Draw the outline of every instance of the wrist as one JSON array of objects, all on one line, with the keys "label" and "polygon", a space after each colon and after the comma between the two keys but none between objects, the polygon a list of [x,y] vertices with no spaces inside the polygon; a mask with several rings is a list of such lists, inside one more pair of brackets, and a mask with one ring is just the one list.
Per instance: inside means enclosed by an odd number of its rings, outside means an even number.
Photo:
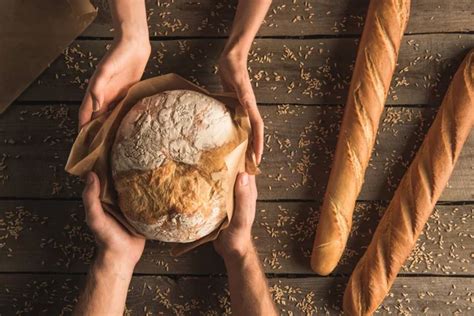
[{"label": "wrist", "polygon": [[246,62],[247,60],[249,51],[252,44],[252,39],[248,39],[244,36],[238,36],[235,38],[229,38],[229,39],[221,54],[221,59],[225,58],[235,60],[242,61]]},{"label": "wrist", "polygon": [[122,278],[131,277],[134,269],[137,262],[135,262],[124,256],[120,256],[108,251],[99,250],[98,254],[93,263],[93,268],[97,271],[101,272],[112,273]]},{"label": "wrist", "polygon": [[146,23],[142,24],[143,23],[132,23],[126,22],[128,23],[120,23],[116,30],[116,34],[115,38],[119,40],[125,41],[129,41],[141,43],[149,43],[149,36],[148,27]]},{"label": "wrist", "polygon": [[234,252],[230,252],[222,256],[226,267],[227,271],[233,271],[241,269],[245,266],[252,262],[258,261],[257,253],[252,243],[250,243],[247,248],[243,251]]},{"label": "wrist", "polygon": [[220,249],[219,253],[225,262],[238,262],[243,260],[247,257],[253,252],[255,252],[253,244],[250,237],[249,238],[249,239],[245,241],[241,241],[237,246]]},{"label": "wrist", "polygon": [[144,38],[135,37],[127,36],[119,36],[114,38],[114,46],[118,47],[120,46],[125,47],[129,49],[133,49],[134,55],[141,58],[147,61],[151,53],[151,45],[148,37]]}]

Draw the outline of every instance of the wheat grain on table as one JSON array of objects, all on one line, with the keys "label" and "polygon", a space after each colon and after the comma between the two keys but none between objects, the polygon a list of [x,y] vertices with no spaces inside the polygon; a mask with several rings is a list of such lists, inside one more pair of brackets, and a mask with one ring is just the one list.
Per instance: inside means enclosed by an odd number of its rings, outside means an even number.
[{"label": "wheat grain on table", "polygon": [[[362,192],[358,199],[352,233],[341,263],[332,276],[321,278],[312,273],[309,264],[312,243],[338,132],[359,38],[368,1],[275,0],[249,56],[249,71],[265,125],[265,153],[258,185],[259,195],[254,233],[255,244],[269,279],[272,295],[283,315],[340,314],[341,299],[349,275],[368,244],[377,223],[431,123],[451,78],[465,53],[474,46],[472,1],[413,1],[411,18],[401,48],[400,55]],[[83,182],[65,173],[64,166],[77,130],[77,112],[89,77],[112,41],[110,14],[105,1],[96,0],[100,16],[18,99],[0,118],[0,285],[0,315],[25,314],[67,314],[71,311],[93,254],[94,241],[85,224],[80,196]],[[378,311],[382,314],[471,314],[474,286],[473,255],[474,169],[474,137],[471,132],[453,174],[415,249],[403,268],[390,293]],[[235,11],[236,1],[176,1],[147,1],[152,51],[145,78],[174,71],[214,92],[221,88],[216,72],[217,57],[225,42]],[[126,314],[225,314],[230,312],[224,265],[209,244],[179,258],[170,257],[167,245],[150,241],[132,279]]]}]

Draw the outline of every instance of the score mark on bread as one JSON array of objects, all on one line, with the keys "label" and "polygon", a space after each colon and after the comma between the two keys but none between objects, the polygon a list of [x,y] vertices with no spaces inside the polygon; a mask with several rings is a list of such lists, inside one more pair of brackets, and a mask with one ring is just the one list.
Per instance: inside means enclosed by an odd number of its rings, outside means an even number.
[{"label": "score mark on bread", "polygon": [[207,235],[217,228],[226,216],[226,200],[224,196],[224,188],[220,180],[215,180],[214,173],[225,171],[226,165],[224,159],[228,153],[234,149],[238,142],[237,128],[230,110],[220,101],[199,92],[184,90],[172,90],[142,99],[125,116],[117,132],[111,159],[112,173],[120,207],[124,215],[136,230],[148,238],[169,242],[191,242]]}]

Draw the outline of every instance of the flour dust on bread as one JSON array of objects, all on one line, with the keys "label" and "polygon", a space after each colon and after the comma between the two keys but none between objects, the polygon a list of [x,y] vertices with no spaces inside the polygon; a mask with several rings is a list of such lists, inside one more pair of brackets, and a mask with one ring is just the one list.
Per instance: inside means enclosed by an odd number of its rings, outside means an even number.
[{"label": "flour dust on bread", "polygon": [[125,217],[136,230],[148,238],[169,242],[191,242],[207,235],[219,227],[226,216],[225,188],[216,173],[225,172],[226,166],[224,159],[235,147],[238,141],[237,128],[231,112],[223,103],[202,93],[186,90],[172,90],[142,99],[127,114],[122,121],[116,135],[111,158],[112,173],[120,207]]}]

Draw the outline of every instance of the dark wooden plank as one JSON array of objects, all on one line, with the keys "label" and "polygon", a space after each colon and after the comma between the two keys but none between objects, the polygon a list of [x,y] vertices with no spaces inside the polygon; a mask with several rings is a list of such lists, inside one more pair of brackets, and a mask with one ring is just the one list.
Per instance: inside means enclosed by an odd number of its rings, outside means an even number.
[{"label": "dark wooden plank", "polygon": [[[227,289],[226,278],[222,277],[207,278],[199,277],[186,277],[175,279],[157,276],[134,276],[131,283],[126,304],[126,315],[231,315],[230,298]],[[389,294],[378,311],[383,315],[392,314],[414,315],[423,314],[470,314],[472,307],[472,292],[474,288],[472,279],[460,278],[412,277],[414,278],[397,278]],[[0,315],[26,314],[43,315],[56,315],[69,314],[74,306],[81,286],[84,282],[84,276],[71,275],[0,275]],[[269,279],[272,295],[282,315],[336,315],[341,313],[341,304],[346,278],[301,278]]]},{"label": "dark wooden plank", "polygon": [[[29,198],[80,198],[81,185],[78,179],[65,173],[64,168],[76,131],[77,105],[15,105],[0,117],[0,197]],[[266,151],[261,168],[263,173],[259,178],[259,198],[264,200],[285,199],[301,199],[322,200],[338,133],[343,107],[297,106],[260,106],[266,126]],[[415,153],[432,121],[435,112],[433,108],[397,108],[386,109],[374,154],[366,175],[366,179],[359,200],[390,200],[399,181]],[[441,198],[442,201],[474,201],[474,137],[471,135],[465,146],[448,185]]]},{"label": "dark wooden plank", "polygon": [[[283,0],[274,0],[258,36],[284,36],[360,34],[368,6],[369,0],[350,1],[346,0],[331,1],[323,0],[312,0],[308,1],[298,0],[289,1]],[[147,0],[148,21],[151,36],[227,36],[232,23],[237,1],[230,0],[210,1],[212,0],[192,1],[177,0],[173,1],[157,1]],[[465,32],[474,30],[474,22],[472,18],[472,2],[468,0],[456,1],[428,0],[412,1],[411,8],[411,16],[407,31],[409,33],[448,32]],[[99,9],[99,14],[96,20],[82,35],[104,37],[113,35],[113,29],[110,16],[110,12],[105,0],[92,0]]]},{"label": "dark wooden plank", "polygon": [[[257,39],[249,57],[249,68],[258,101],[262,103],[338,104],[344,103],[352,72],[358,39],[354,38],[323,39]],[[474,34],[426,34],[407,36],[403,39],[399,62],[387,102],[389,104],[424,104],[437,105],[452,75],[469,48],[474,46]],[[80,101],[97,62],[106,50],[108,42],[84,40],[74,42],[40,77],[37,81],[20,96],[20,101]],[[153,41],[153,52],[144,77],[175,72],[214,91],[221,89],[215,66],[225,40],[209,39],[196,39],[192,40]]]},{"label": "dark wooden plank", "polygon": [[[0,272],[84,272],[94,256],[94,241],[85,224],[82,205],[75,201],[0,201]],[[253,230],[255,244],[267,273],[311,274],[309,259],[318,216],[319,202],[259,202],[257,206],[257,215]],[[472,226],[474,204],[460,206],[437,206],[426,227],[414,252],[407,262],[400,274],[472,275],[474,271],[471,255],[474,250]],[[220,258],[214,251],[211,244],[206,245],[180,257],[170,257],[170,244],[149,241],[141,261],[137,267],[136,272],[150,274],[208,274],[225,272]],[[369,242],[381,215],[385,209],[385,204],[372,203],[358,203],[354,219],[354,228],[345,255],[335,273],[350,274]]]},{"label": "dark wooden plank", "polygon": [[[264,173],[259,179],[260,199],[315,199],[322,200],[325,189],[336,144],[343,107],[326,108],[286,106],[262,107],[267,128],[266,133],[266,150],[262,167]],[[405,108],[387,108],[383,115],[374,150],[365,177],[365,181],[358,200],[390,200],[400,180],[415,154],[435,116],[435,109]],[[474,160],[474,132],[466,143],[448,184],[440,200],[472,200],[474,196],[474,177],[471,173]]]}]

